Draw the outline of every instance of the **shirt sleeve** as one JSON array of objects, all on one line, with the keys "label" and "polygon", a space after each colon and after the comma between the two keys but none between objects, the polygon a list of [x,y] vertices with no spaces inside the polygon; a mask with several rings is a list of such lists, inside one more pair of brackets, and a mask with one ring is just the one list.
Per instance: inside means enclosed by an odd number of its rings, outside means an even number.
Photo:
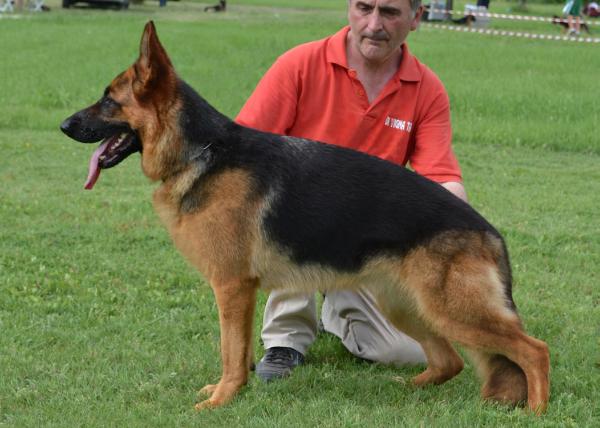
[{"label": "shirt sleeve", "polygon": [[238,124],[267,132],[282,134],[287,134],[290,129],[294,125],[300,87],[299,71],[289,54],[285,54],[279,57],[276,61],[261,79],[257,86],[240,111],[235,120]]},{"label": "shirt sleeve", "polygon": [[419,120],[416,125],[414,144],[409,160],[411,167],[418,173],[432,180],[440,183],[452,181],[462,182],[460,167],[451,147],[452,133],[450,118],[450,105],[448,96],[444,87],[437,77],[431,73],[422,84],[428,88],[423,88],[425,95],[423,99],[427,100],[421,107],[419,113]]}]

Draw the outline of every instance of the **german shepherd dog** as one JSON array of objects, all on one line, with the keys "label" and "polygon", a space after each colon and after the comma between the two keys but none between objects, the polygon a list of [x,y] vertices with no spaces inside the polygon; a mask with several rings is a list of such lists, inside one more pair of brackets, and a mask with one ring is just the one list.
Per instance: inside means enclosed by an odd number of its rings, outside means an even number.
[{"label": "german shepherd dog", "polygon": [[439,185],[404,168],[363,153],[313,141],[261,132],[240,126],[216,111],[177,75],[151,21],[144,28],[138,60],[111,82],[98,102],[66,119],[60,127],[68,136],[82,143],[102,142],[91,158],[86,188],[92,188],[102,169],[111,168],[133,153],[140,152],[143,174],[160,184],[153,196],[154,207],[177,247],[210,283],[218,306],[221,335],[222,376],[219,382],[201,389],[209,398],[196,405],[197,410],[225,405],[246,385],[253,362],[252,327],[257,289],[281,288],[302,292],[366,288],[373,294],[382,312],[398,328],[416,339],[423,346],[429,366],[412,380],[415,385],[441,384],[458,374],[464,366],[451,341],[465,346],[472,354],[483,383],[482,398],[515,405],[524,402],[538,415],[546,409],[549,396],[549,352],[546,344],[525,334],[512,298],[511,269],[505,244],[499,233],[471,207]]}]

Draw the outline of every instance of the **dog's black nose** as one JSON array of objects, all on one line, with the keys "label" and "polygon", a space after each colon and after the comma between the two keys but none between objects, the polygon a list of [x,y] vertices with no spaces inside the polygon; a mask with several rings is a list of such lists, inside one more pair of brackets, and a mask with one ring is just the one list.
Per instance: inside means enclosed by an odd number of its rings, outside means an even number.
[{"label": "dog's black nose", "polygon": [[67,135],[69,135],[69,131],[72,122],[71,117],[69,117],[62,122],[60,126],[61,131]]}]

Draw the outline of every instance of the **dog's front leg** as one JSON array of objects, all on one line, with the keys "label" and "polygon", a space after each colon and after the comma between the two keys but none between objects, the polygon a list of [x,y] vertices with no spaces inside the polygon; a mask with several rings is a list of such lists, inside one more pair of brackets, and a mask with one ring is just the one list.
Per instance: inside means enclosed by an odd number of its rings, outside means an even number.
[{"label": "dog's front leg", "polygon": [[207,385],[199,392],[209,395],[211,398],[195,405],[196,410],[218,407],[228,403],[247,382],[252,358],[252,328],[258,281],[254,279],[245,279],[212,284],[219,312],[221,336],[222,376],[218,384],[214,385]]}]

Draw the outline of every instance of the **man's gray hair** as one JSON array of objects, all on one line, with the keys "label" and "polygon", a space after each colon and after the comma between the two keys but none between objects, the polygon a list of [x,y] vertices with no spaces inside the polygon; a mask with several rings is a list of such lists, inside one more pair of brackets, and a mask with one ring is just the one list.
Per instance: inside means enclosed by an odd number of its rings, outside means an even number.
[{"label": "man's gray hair", "polygon": [[421,6],[421,0],[410,0],[411,8],[414,13],[418,10],[417,9]]},{"label": "man's gray hair", "polygon": [[[421,6],[421,0],[409,0],[413,14],[416,13],[417,9]],[[353,0],[348,0],[348,4],[350,4],[352,1]]]}]

